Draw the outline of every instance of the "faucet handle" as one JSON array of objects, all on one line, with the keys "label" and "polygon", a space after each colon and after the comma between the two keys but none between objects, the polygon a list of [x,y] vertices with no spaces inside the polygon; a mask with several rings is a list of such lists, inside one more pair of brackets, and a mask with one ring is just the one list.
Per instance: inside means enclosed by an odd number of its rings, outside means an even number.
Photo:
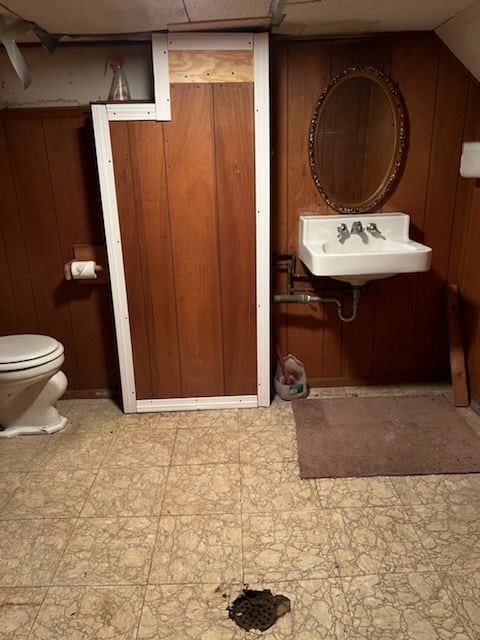
[{"label": "faucet handle", "polygon": [[346,224],[344,223],[342,223],[337,225],[337,237],[339,240],[343,238],[347,233],[348,235],[348,228]]},{"label": "faucet handle", "polygon": [[377,223],[372,222],[368,224],[366,228],[367,231],[373,234],[381,234],[381,232],[378,228],[376,224]]}]

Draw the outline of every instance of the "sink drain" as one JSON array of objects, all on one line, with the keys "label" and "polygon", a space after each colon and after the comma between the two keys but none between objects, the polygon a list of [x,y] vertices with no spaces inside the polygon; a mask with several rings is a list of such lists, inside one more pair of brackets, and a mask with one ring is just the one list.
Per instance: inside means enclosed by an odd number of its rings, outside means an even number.
[{"label": "sink drain", "polygon": [[228,608],[229,616],[238,626],[247,631],[254,629],[264,631],[268,629],[282,616],[290,610],[290,600],[286,597],[282,595],[278,595],[274,596],[271,591],[267,589],[259,591],[257,590],[244,589]]}]

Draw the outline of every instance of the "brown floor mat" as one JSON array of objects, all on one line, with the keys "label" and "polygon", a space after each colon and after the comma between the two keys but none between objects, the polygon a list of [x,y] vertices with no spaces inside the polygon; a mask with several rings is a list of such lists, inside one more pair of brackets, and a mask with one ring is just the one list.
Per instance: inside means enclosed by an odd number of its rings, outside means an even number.
[{"label": "brown floor mat", "polygon": [[369,397],[347,397],[317,400],[297,400],[292,402],[296,425],[299,454],[300,474],[302,478],[343,477],[362,477],[382,475],[415,475],[480,472],[480,438],[451,405],[443,395],[421,396]]}]

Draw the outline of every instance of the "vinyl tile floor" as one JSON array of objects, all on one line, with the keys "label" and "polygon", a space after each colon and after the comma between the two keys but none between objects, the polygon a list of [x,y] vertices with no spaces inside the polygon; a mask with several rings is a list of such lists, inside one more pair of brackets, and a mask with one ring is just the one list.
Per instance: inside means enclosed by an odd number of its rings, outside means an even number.
[{"label": "vinyl tile floor", "polygon": [[[94,640],[190,640],[285,639],[474,640],[480,638],[480,475],[434,476],[299,480],[294,422],[290,404],[276,399],[270,408],[124,416],[110,400],[60,402],[69,423],[65,431],[52,435],[0,439],[0,640]],[[239,594],[244,584],[289,596],[293,609],[266,633],[244,632],[228,619],[226,607]],[[380,394],[449,393],[449,387],[406,385],[398,387],[367,387],[312,390],[311,397]],[[480,418],[468,408],[459,411],[480,435]]]}]

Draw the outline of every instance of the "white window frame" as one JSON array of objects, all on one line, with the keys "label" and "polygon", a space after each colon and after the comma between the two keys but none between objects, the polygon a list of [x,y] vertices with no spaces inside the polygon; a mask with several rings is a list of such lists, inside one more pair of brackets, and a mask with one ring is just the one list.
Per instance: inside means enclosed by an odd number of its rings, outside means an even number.
[{"label": "white window frame", "polygon": [[[269,406],[271,397],[270,326],[270,136],[269,113],[269,33],[152,34],[155,103],[91,104],[101,197],[112,293],[121,382],[123,406],[125,413]],[[254,61],[255,187],[256,233],[256,320],[257,342],[257,395],[136,400],[132,345],[122,247],[120,230],[109,121],[128,120],[170,120],[170,94],[168,78],[168,49],[206,50],[247,50],[253,48]]]}]

